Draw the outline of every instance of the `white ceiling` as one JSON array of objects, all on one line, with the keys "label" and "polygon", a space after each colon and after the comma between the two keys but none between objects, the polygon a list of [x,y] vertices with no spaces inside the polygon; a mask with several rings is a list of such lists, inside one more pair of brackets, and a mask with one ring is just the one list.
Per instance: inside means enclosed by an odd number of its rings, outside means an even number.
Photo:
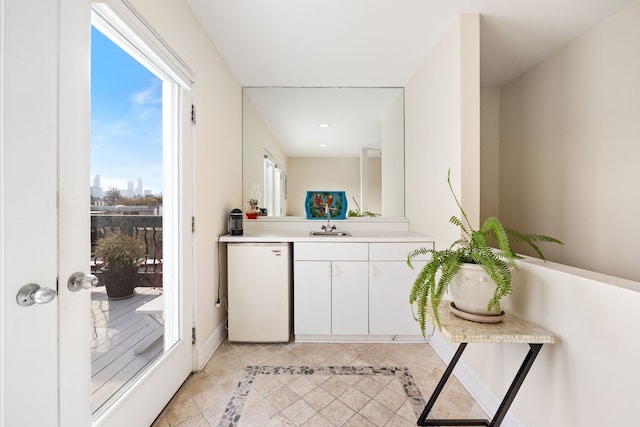
[{"label": "white ceiling", "polygon": [[466,12],[481,13],[481,75],[483,87],[501,86],[585,31],[592,25],[617,11],[631,0],[187,0],[242,86],[404,86],[458,14]]},{"label": "white ceiling", "polygon": [[[241,86],[327,87],[404,87],[458,14],[468,12],[481,13],[481,83],[483,87],[501,87],[632,0],[187,0]],[[286,124],[294,125],[294,121],[290,117],[278,123],[266,122],[278,139]],[[315,100],[310,104],[317,105],[319,101]]]}]

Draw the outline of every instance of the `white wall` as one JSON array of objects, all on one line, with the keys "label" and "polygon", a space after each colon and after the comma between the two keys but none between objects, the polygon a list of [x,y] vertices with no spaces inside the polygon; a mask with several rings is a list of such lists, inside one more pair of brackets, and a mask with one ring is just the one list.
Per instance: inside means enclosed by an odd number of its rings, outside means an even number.
[{"label": "white wall", "polygon": [[360,166],[359,177],[360,186],[359,197],[355,194],[355,201],[349,198],[349,203],[348,210],[358,210],[358,206],[360,212],[373,212],[388,216],[402,217],[402,215],[392,215],[381,210],[382,196],[382,158],[378,156],[370,155],[370,149],[362,149],[360,154],[359,165]]},{"label": "white wall", "polygon": [[[379,157],[368,157],[368,207],[367,211],[380,214],[389,217],[403,217],[403,208],[400,212],[397,206],[394,210],[386,211],[382,206],[382,202],[384,198],[382,187],[384,176],[382,170],[384,158]],[[349,209],[357,209],[352,199],[349,202]],[[402,206],[401,202],[399,206]]]},{"label": "white wall", "polygon": [[481,106],[480,110],[481,124],[480,128],[481,140],[480,163],[480,219],[483,220],[491,216],[499,217],[499,201],[500,175],[499,155],[500,145],[500,88],[483,88],[481,91]]},{"label": "white wall", "polygon": [[461,190],[458,195],[470,222],[473,227],[480,227],[480,145],[481,141],[480,136],[480,18],[478,14],[463,14],[460,18],[460,82],[461,90],[460,95],[461,103],[460,107],[461,123],[460,129],[461,147]]},{"label": "white wall", "polygon": [[[382,204],[381,209],[375,210],[370,206],[369,210],[375,212],[381,213],[385,216],[394,217],[401,217],[405,216],[405,196],[404,187],[405,175],[399,172],[404,170],[404,95],[399,95],[397,99],[388,111],[383,119],[381,128],[382,144],[382,184],[381,192]],[[402,150],[397,148],[402,146]],[[398,132],[399,128],[402,132]]]},{"label": "white wall", "polygon": [[[478,166],[467,166],[479,161],[479,62],[478,58],[479,40],[479,18],[477,14],[465,14],[458,17],[405,87],[405,109],[406,215],[410,222],[411,230],[435,237],[437,250],[460,237],[459,230],[448,223],[450,216],[459,214],[447,184],[447,170],[451,169],[453,187],[471,215],[479,216],[479,196],[468,190],[463,191],[463,186],[474,187],[479,180]],[[463,79],[476,82],[475,86],[461,83]],[[462,153],[463,146],[469,152],[463,160]],[[469,167],[468,171],[462,172],[463,165]],[[462,70],[463,63],[467,69]],[[464,197],[469,199],[468,205]]]},{"label": "white wall", "polygon": [[[360,159],[356,157],[349,158],[345,157],[339,158],[328,157],[318,158],[289,157],[288,211],[290,215],[306,217],[305,204],[306,192],[315,190],[324,191],[346,191],[348,209],[355,208],[352,197],[359,201],[360,189]],[[378,190],[380,185],[378,181]]]},{"label": "white wall", "polygon": [[[514,292],[505,310],[548,330],[556,336],[556,344],[545,344],[511,407],[505,426],[554,427],[578,426],[583,427],[636,425],[638,416],[637,399],[637,386],[640,382],[640,370],[636,369],[640,354],[640,343],[637,338],[637,326],[640,321],[640,284],[557,264],[531,259],[521,263],[514,279]],[[478,399],[481,405],[487,404],[491,414],[515,375],[528,349],[525,344],[469,344],[463,356],[458,374],[464,378],[476,377],[490,389],[473,387],[474,381],[462,381],[471,385],[471,391]],[[455,347],[449,346],[452,353]]]},{"label": "white wall", "polygon": [[637,266],[640,253],[640,228],[636,226],[640,209],[640,170],[638,166],[640,125],[640,2],[635,0],[615,15],[604,21],[551,57],[510,84],[502,88],[500,104],[500,214],[506,225],[525,231],[549,234],[564,240],[565,246],[549,249],[546,253],[553,261],[640,281],[640,270]]},{"label": "white wall", "polygon": [[[243,205],[237,207],[245,211],[248,209],[247,201],[249,200],[252,190],[252,183],[257,183],[261,194],[259,200],[259,207],[265,206],[264,201],[264,153],[265,149],[277,160],[279,168],[288,174],[288,158],[273,135],[255,109],[248,96],[243,95],[243,123],[242,127],[243,149],[243,161],[242,165],[243,175]],[[283,214],[288,216],[287,199],[283,204]]]},{"label": "white wall", "polygon": [[[218,254],[216,236],[227,231],[228,212],[235,207],[242,206],[241,143],[242,115],[241,88],[185,1],[179,0],[164,0],[161,8],[155,0],[129,0],[132,4],[160,35],[195,72],[194,98],[197,110],[197,123],[195,133],[195,153],[194,157],[196,230],[195,237],[195,272],[196,276],[195,299],[195,316],[199,354],[215,331],[227,332],[220,328],[226,318],[225,306],[215,307],[218,283],[217,258]],[[223,273],[222,284],[227,283]]]}]

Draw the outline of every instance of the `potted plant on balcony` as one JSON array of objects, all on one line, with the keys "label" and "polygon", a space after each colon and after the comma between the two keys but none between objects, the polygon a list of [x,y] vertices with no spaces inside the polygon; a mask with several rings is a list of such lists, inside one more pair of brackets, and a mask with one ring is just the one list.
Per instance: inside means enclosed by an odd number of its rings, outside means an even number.
[{"label": "potted plant on balcony", "polygon": [[144,247],[138,239],[118,231],[98,240],[96,248],[96,255],[102,258],[104,263],[101,275],[102,281],[105,285],[109,299],[121,299],[133,296],[136,280],[138,267],[145,256]]},{"label": "potted plant on balcony", "polygon": [[488,217],[477,231],[473,228],[452,187],[449,170],[447,180],[452,194],[461,213],[461,217],[451,216],[450,222],[461,229],[461,238],[453,242],[447,249],[439,250],[419,248],[408,255],[407,262],[412,269],[411,259],[420,255],[431,255],[425,266],[420,270],[411,290],[409,299],[412,306],[418,312],[413,314],[425,335],[426,310],[431,307],[437,326],[441,327],[438,308],[448,290],[451,289],[453,313],[465,318],[482,322],[495,322],[501,320],[502,311],[500,301],[510,294],[512,289],[512,271],[518,268],[516,260],[523,258],[514,252],[511,246],[512,242],[523,242],[533,249],[543,261],[545,257],[536,243],[547,242],[562,244],[558,239],[540,234],[526,234],[504,227],[497,217]]}]

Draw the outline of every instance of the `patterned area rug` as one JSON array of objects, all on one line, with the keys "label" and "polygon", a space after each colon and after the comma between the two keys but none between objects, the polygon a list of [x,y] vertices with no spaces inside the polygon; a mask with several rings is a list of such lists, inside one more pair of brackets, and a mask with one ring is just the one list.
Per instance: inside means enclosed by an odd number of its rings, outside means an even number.
[{"label": "patterned area rug", "polygon": [[298,366],[281,367],[275,366],[247,366],[243,376],[218,423],[218,427],[253,426],[294,426],[393,425],[414,425],[426,404],[408,368],[398,367],[347,366],[328,366],[320,367]]}]

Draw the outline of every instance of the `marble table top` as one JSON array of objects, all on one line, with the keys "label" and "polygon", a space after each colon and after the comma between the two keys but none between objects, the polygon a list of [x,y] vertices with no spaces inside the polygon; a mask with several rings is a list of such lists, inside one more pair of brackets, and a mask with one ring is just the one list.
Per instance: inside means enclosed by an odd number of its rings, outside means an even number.
[{"label": "marble table top", "polygon": [[[523,343],[542,344],[555,342],[555,337],[549,332],[537,326],[527,322],[513,315],[506,313],[503,321],[498,323],[480,323],[460,318],[451,312],[450,301],[441,302],[440,311],[441,334],[452,343]],[[428,309],[427,316],[429,321],[435,324],[433,313]]]}]

